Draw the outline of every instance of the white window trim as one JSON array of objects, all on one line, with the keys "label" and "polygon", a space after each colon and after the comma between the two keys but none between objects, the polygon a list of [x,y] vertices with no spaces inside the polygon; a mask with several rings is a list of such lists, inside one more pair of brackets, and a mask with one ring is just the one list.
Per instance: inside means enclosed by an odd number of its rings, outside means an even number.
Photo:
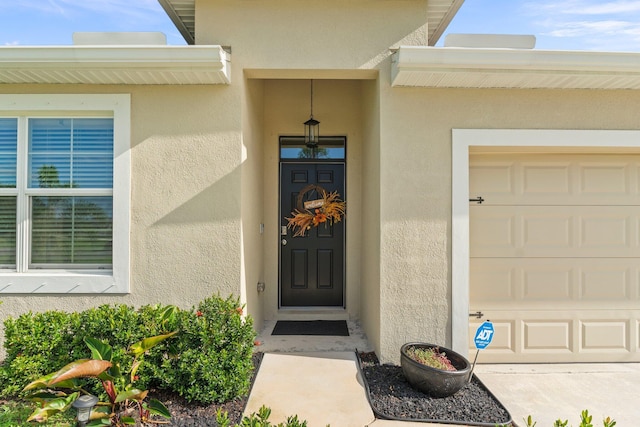
[{"label": "white window trim", "polygon": [[518,148],[539,147],[535,152],[553,152],[564,151],[585,153],[592,152],[640,152],[640,131],[632,130],[522,130],[500,129],[452,129],[452,302],[452,349],[461,354],[467,354],[469,350],[469,278],[470,247],[469,226],[469,197],[474,195],[469,195],[469,155],[473,147],[512,147]]},{"label": "white window trim", "polygon": [[0,115],[23,115],[50,113],[53,117],[57,112],[61,115],[68,115],[81,112],[112,115],[114,120],[113,206],[113,270],[70,271],[50,270],[29,271],[24,273],[0,273],[0,294],[92,294],[96,293],[125,294],[130,292],[130,250],[131,164],[130,141],[131,136],[130,103],[130,94],[81,94],[67,95],[28,94],[24,95],[0,95]]}]

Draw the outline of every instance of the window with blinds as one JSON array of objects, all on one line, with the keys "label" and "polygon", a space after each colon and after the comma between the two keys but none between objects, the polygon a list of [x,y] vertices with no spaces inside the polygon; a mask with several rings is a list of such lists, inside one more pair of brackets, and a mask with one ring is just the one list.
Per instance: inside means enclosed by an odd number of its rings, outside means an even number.
[{"label": "window with blinds", "polygon": [[[112,118],[35,118],[0,118],[0,268],[13,269],[23,272],[29,269],[91,269],[112,268],[113,216],[113,170],[114,126]],[[26,127],[26,136],[19,132]],[[27,122],[25,127],[20,126],[21,121]]]},{"label": "window with blinds", "polygon": [[17,214],[16,210],[17,204],[16,192],[17,166],[17,139],[18,123],[16,118],[0,118],[0,268],[15,268],[16,264],[16,246]]}]

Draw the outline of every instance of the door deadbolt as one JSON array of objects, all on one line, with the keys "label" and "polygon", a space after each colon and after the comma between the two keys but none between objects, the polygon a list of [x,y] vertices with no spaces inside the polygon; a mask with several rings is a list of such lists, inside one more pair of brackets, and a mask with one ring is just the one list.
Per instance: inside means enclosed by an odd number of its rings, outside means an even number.
[{"label": "door deadbolt", "polygon": [[286,239],[282,239],[281,242],[283,246],[287,244],[287,240]]}]

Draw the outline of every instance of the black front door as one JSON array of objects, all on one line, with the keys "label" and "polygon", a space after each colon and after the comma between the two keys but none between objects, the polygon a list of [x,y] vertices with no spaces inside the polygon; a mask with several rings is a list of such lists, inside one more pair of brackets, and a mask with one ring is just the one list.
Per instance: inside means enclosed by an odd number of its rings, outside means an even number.
[{"label": "black front door", "polygon": [[326,223],[313,227],[306,231],[304,236],[293,237],[294,231],[286,228],[287,222],[286,217],[291,217],[293,212],[306,202],[320,199],[322,189],[330,193],[336,191],[344,201],[345,163],[288,163],[282,162],[281,166],[280,187],[281,234],[280,255],[280,303],[282,307],[309,306],[344,306],[344,220],[333,224]]}]

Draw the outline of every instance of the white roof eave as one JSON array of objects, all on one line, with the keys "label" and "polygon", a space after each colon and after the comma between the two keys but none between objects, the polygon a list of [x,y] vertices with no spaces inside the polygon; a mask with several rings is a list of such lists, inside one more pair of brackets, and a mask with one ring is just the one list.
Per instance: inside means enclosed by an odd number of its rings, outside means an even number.
[{"label": "white roof eave", "polygon": [[12,46],[0,47],[0,84],[126,84],[137,85],[160,84],[230,84],[229,54],[220,46],[213,45],[201,46]]},{"label": "white roof eave", "polygon": [[[189,44],[195,44],[196,26],[196,0],[157,0],[161,5],[178,30]],[[427,2],[428,40],[428,44],[432,46],[435,45],[445,30],[464,2],[464,0],[430,0]]]},{"label": "white roof eave", "polygon": [[640,89],[640,53],[614,52],[564,51],[475,48],[447,48],[416,46],[402,46],[393,54],[392,69],[392,86],[398,87],[403,86],[441,88],[497,88],[546,89]]}]

